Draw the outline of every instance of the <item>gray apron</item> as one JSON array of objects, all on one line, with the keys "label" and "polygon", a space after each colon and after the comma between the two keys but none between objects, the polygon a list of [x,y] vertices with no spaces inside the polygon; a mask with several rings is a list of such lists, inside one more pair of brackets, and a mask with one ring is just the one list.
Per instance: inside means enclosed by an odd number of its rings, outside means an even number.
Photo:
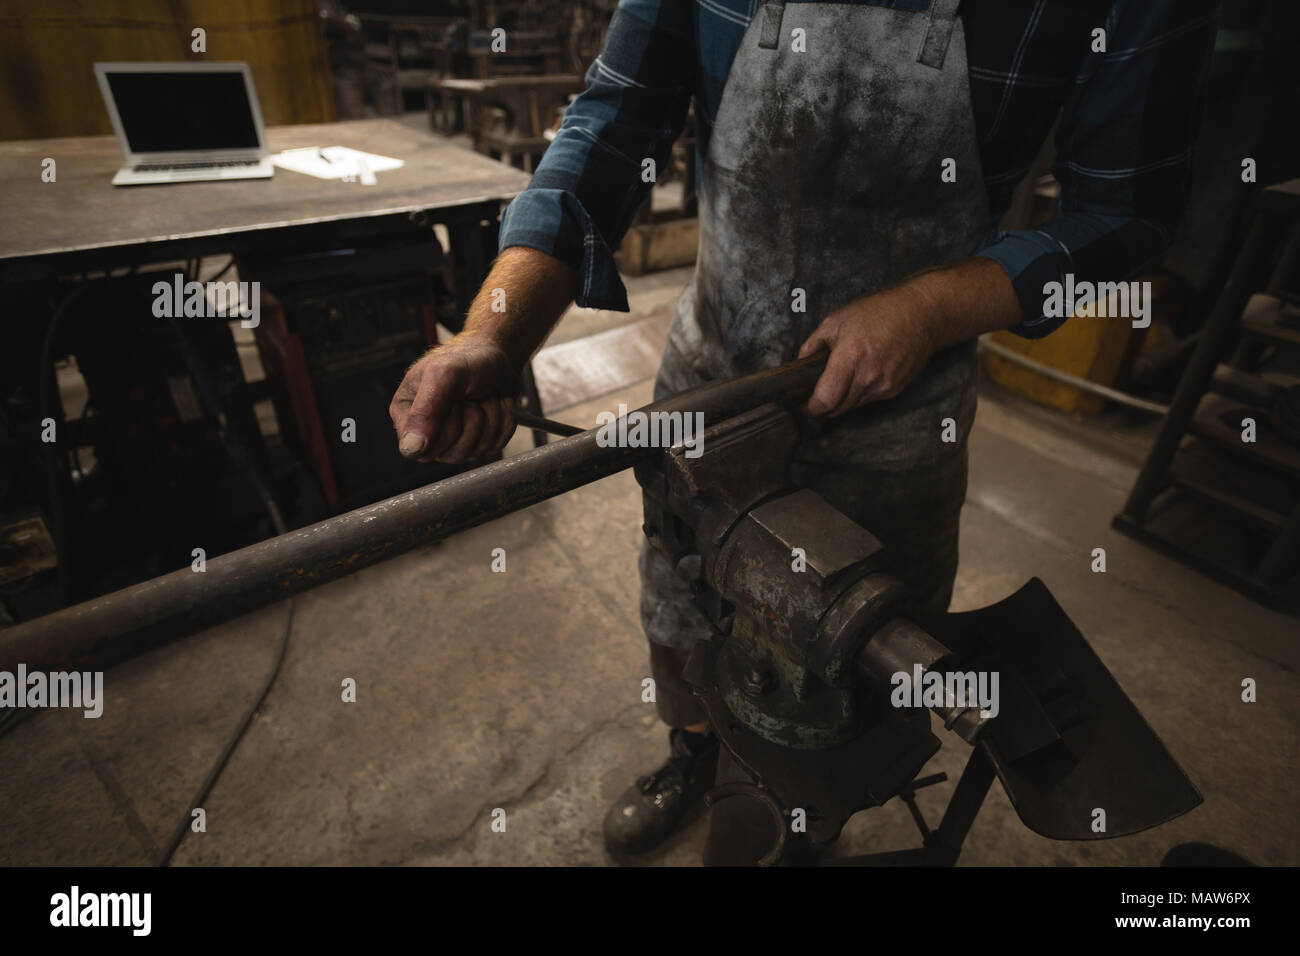
[{"label": "gray apron", "polygon": [[[696,272],[680,298],[655,386],[655,399],[711,380],[732,377],[788,362],[828,313],[927,268],[966,257],[975,251],[991,226],[969,93],[963,27],[956,15],[958,0],[935,0],[927,13],[856,4],[765,3],[751,21],[729,72],[700,174],[700,243]],[[941,352],[901,395],[830,420],[810,422],[796,455],[791,477],[816,491],[880,538],[914,600],[947,607],[956,570],[958,521],[966,486],[966,439],[974,416],[976,368],[973,342]],[[709,623],[691,602],[690,589],[661,554],[643,545],[641,614],[646,635],[657,644],[684,649],[709,635]],[[956,161],[956,183],[941,180],[944,159]],[[955,442],[940,440],[945,418],[955,420]],[[803,30],[806,52],[793,49],[795,30]],[[799,289],[806,308],[795,312]]]}]

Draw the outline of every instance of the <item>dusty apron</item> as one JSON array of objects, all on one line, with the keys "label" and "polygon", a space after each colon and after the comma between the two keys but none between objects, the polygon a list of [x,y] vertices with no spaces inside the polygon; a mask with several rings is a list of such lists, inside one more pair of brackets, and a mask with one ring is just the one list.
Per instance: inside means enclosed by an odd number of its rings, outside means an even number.
[{"label": "dusty apron", "polygon": [[[972,255],[990,226],[970,98],[962,22],[956,17],[958,0],[934,0],[929,12],[860,4],[766,2],[748,26],[725,85],[701,170],[698,268],[678,304],[655,387],[655,399],[710,380],[737,376],[790,361],[826,314],[923,269]],[[966,489],[966,439],[974,415],[976,366],[973,342],[940,353],[902,394],[832,420],[810,423],[794,461],[793,479],[815,490],[880,538],[915,600],[947,607],[956,568],[958,520]],[[709,624],[691,602],[689,589],[661,554],[643,545],[641,616],[652,647],[662,718],[677,727],[703,719],[697,704],[672,672],[682,651],[709,634]],[[955,442],[941,441],[945,418],[954,419]],[[956,182],[941,178],[946,159],[955,160]],[[800,292],[807,308],[795,312]]]}]

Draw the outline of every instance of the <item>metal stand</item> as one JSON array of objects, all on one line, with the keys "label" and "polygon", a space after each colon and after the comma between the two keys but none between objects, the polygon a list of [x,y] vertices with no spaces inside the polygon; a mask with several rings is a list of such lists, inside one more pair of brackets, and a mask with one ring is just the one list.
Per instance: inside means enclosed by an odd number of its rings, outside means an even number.
[{"label": "metal stand", "polygon": [[831,866],[954,866],[965,839],[995,777],[994,767],[981,747],[977,745],[972,751],[937,830],[930,829],[915,802],[915,791],[945,781],[948,775],[942,773],[916,779],[898,794],[907,806],[921,834],[923,846],[918,848],[869,854],[824,861],[820,865]]}]

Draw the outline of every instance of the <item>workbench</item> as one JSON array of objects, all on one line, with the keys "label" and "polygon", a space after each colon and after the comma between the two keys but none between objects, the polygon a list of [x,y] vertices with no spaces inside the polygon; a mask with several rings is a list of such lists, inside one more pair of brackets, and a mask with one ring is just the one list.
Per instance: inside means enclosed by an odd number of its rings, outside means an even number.
[{"label": "workbench", "polygon": [[[115,136],[0,142],[0,282],[41,279],[217,254],[246,254],[321,248],[355,239],[426,229],[438,222],[448,227],[459,305],[466,309],[495,251],[496,223],[501,206],[527,186],[529,175],[388,118],[267,128],[268,145],[273,153],[294,148],[340,145],[402,159],[405,166],[378,174],[378,185],[320,179],[279,168],[272,179],[217,181],[114,188],[110,179],[124,161]],[[55,160],[55,182],[41,180],[44,159]]]},{"label": "workbench", "polygon": [[[267,141],[272,153],[298,148],[345,146],[403,160],[402,168],[376,172],[377,184],[322,179],[277,167],[272,178],[115,187],[110,182],[124,160],[115,136],[0,142],[0,293],[0,318],[10,370],[18,369],[30,381],[5,383],[37,395],[45,374],[41,347],[50,350],[52,302],[69,302],[72,290],[104,276],[120,277],[155,266],[219,255],[254,261],[381,244],[429,243],[435,225],[446,226],[447,266],[457,315],[464,316],[495,255],[500,213],[504,204],[528,185],[528,175],[438,137],[387,118],[268,128]],[[251,403],[272,394],[267,379],[244,384]],[[43,181],[47,158],[54,161],[54,182]],[[536,404],[530,372],[525,381],[525,395]]]}]

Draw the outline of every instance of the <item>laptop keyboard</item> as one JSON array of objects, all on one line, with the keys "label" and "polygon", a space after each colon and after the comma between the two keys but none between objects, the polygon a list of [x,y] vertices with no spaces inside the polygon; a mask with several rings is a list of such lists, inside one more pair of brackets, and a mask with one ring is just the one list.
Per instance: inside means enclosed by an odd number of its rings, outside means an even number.
[{"label": "laptop keyboard", "polygon": [[232,167],[257,166],[260,161],[256,160],[248,160],[246,161],[205,162],[159,164],[155,163],[151,164],[139,164],[132,168],[134,172],[145,172]]}]

